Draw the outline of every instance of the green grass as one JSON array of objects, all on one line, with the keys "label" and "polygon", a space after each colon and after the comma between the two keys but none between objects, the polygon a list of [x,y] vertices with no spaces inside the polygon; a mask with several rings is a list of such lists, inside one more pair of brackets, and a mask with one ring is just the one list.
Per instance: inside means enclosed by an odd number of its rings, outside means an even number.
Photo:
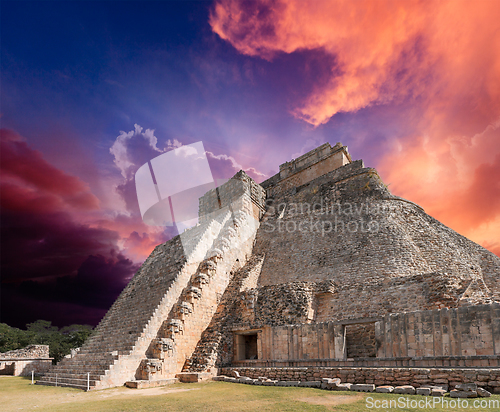
[{"label": "green grass", "polygon": [[[391,408],[367,409],[366,397],[371,397],[374,401],[397,400],[401,395],[383,394],[369,394],[350,392],[333,392],[308,388],[267,387],[220,382],[211,382],[192,384],[178,384],[157,388],[137,390],[122,387],[99,391],[85,392],[70,388],[52,387],[32,385],[30,378],[0,376],[0,411],[50,411],[79,412],[98,411],[106,412],[131,411],[214,412],[237,411],[384,411],[425,411],[430,409]],[[492,408],[475,409],[471,407],[470,411],[500,411]],[[459,408],[436,408],[430,410],[455,411]],[[424,400],[422,396],[405,396],[411,400]],[[488,399],[500,400],[500,396],[496,395]]]}]

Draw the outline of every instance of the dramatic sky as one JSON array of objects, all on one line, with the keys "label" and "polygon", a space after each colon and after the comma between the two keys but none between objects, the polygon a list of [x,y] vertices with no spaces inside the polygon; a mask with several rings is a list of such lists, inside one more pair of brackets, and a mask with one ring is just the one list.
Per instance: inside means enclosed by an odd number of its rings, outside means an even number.
[{"label": "dramatic sky", "polygon": [[1,2],[1,232],[2,322],[19,327],[37,319],[47,319],[60,326],[75,323],[96,324],[153,248],[176,234],[175,230],[142,224],[134,187],[134,173],[143,163],[170,149],[202,140],[215,178],[228,178],[242,168],[259,182],[279,171],[277,166],[325,142],[346,144],[354,160],[362,158],[367,166],[375,166],[393,193],[419,203],[427,213],[500,256],[500,1],[427,1],[217,0],[213,2],[165,1]]}]

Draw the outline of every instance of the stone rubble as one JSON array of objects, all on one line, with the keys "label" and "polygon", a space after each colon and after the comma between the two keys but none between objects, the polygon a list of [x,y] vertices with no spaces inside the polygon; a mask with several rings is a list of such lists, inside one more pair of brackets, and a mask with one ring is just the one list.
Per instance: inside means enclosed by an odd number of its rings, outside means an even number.
[{"label": "stone rubble", "polygon": [[[258,385],[284,387],[297,387],[320,388],[326,390],[365,392],[388,393],[411,395],[431,396],[436,397],[448,395],[446,389],[435,386],[424,386],[416,388],[410,385],[404,385],[395,387],[388,385],[361,384],[341,383],[340,378],[324,378],[320,381],[274,380],[264,377],[258,377],[258,380],[243,376],[238,378],[221,375],[212,378],[212,380],[217,381]],[[483,388],[479,387],[476,383],[463,383],[458,385],[448,393],[451,398],[467,398],[490,397],[491,393]]]}]

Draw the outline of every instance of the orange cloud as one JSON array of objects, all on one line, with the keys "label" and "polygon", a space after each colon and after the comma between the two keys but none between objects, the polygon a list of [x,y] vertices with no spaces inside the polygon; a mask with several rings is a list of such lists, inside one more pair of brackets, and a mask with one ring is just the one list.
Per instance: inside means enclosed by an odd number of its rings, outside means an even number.
[{"label": "orange cloud", "polygon": [[471,88],[486,87],[485,92],[496,97],[500,84],[499,25],[500,15],[498,3],[493,1],[475,2],[455,0],[446,2],[406,1],[338,1],[324,0],[260,1],[244,2],[233,0],[220,0],[210,14],[210,23],[214,32],[245,54],[270,59],[278,52],[291,53],[298,50],[320,48],[336,56],[340,70],[333,72],[328,84],[317,88],[294,112],[296,116],[314,125],[325,123],[338,112],[352,112],[376,103],[383,103],[401,94],[427,94],[429,98],[435,93],[445,93],[450,97],[458,93],[469,93]]},{"label": "orange cloud", "polygon": [[323,124],[338,112],[355,112],[374,105],[397,105],[403,102],[411,105],[411,109],[400,109],[400,121],[409,132],[396,132],[389,139],[384,156],[378,159],[377,167],[393,192],[421,204],[427,212],[456,230],[499,254],[500,212],[500,61],[500,9],[497,1],[369,1],[295,0],[242,2],[235,0],[219,0],[212,9],[210,23],[214,32],[229,42],[241,53],[270,60],[278,53],[291,53],[302,50],[322,49],[336,59],[328,81],[316,85],[305,100],[296,103],[293,115],[315,126]]}]

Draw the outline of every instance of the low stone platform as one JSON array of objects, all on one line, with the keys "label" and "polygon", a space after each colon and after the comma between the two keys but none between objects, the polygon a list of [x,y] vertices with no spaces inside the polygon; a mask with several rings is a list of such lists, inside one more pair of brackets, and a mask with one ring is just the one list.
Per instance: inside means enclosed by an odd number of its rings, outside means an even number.
[{"label": "low stone platform", "polygon": [[215,376],[218,374],[215,372],[182,372],[177,374],[176,373],[176,377],[180,382],[185,383],[195,383],[210,380]]},{"label": "low stone platform", "polygon": [[130,387],[128,388],[141,389],[150,388],[168,385],[180,382],[177,378],[168,378],[170,379],[150,380],[143,380],[129,381],[125,383],[125,386]]}]

